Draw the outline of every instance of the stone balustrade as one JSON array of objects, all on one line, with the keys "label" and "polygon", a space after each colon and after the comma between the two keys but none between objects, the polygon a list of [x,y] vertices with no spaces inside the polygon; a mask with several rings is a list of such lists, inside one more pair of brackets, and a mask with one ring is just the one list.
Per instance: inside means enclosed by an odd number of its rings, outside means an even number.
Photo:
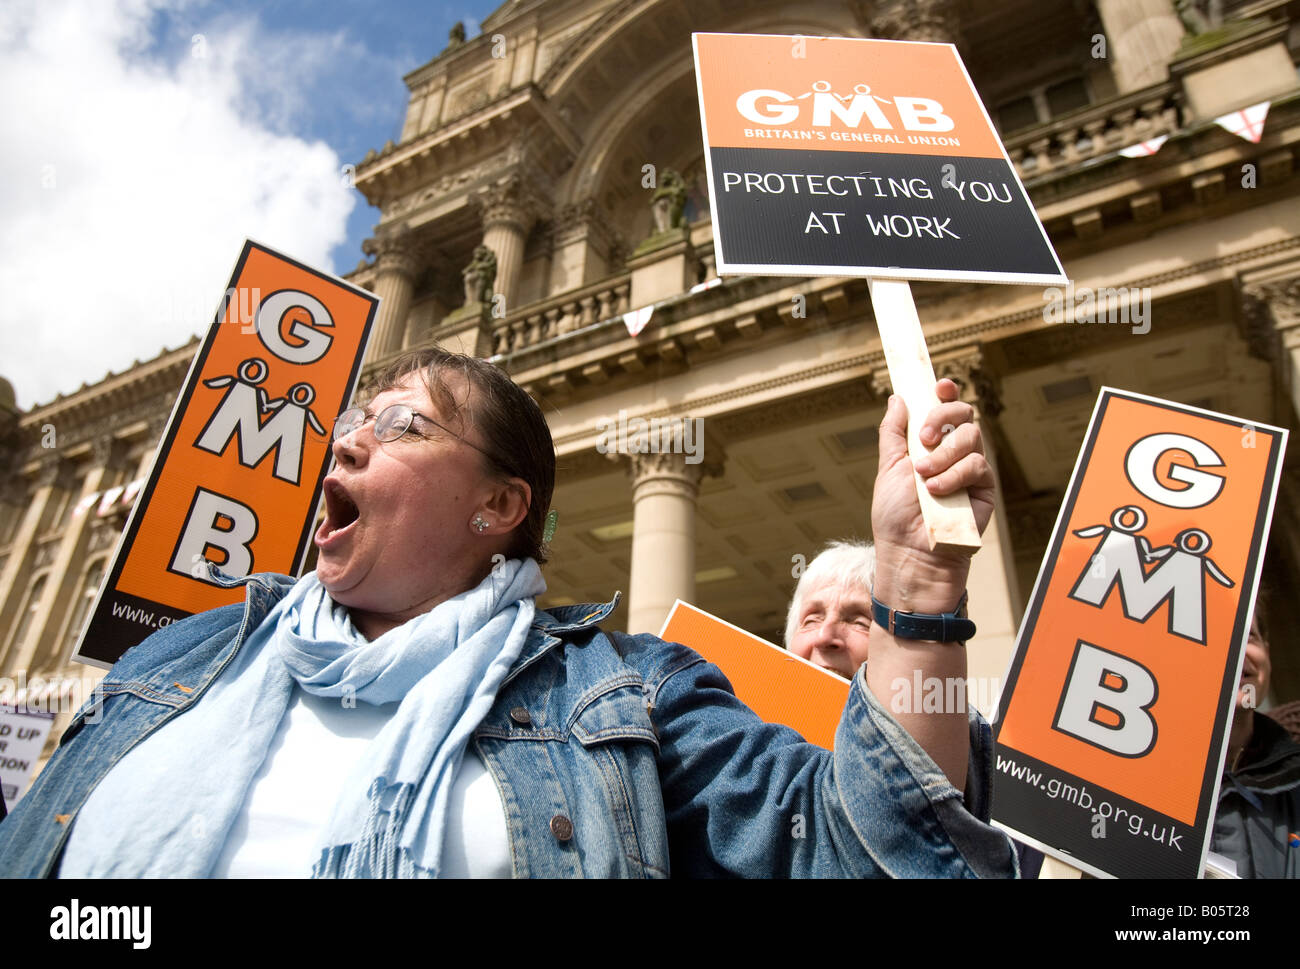
[{"label": "stone balustrade", "polygon": [[1179,130],[1182,92],[1175,82],[1165,82],[1069,114],[1047,124],[1036,126],[1005,139],[1007,152],[1022,179],[1035,180],[1047,174],[1058,174],[1083,162]]},{"label": "stone balustrade", "polygon": [[493,353],[499,355],[513,354],[551,339],[599,322],[618,317],[630,310],[631,274],[623,273],[584,287],[572,290],[541,301],[531,303],[501,320],[494,327],[492,338]]}]

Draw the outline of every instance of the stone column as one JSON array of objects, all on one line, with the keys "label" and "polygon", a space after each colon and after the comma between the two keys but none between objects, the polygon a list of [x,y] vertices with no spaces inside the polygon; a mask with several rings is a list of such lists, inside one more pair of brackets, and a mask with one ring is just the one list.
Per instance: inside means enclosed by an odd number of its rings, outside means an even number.
[{"label": "stone column", "polygon": [[876,38],[960,44],[960,34],[956,6],[954,0],[883,0],[872,5],[866,14],[860,16]]},{"label": "stone column", "polygon": [[686,464],[687,455],[675,453],[629,454],[634,504],[634,524],[629,599],[628,633],[648,632],[657,634],[677,598],[693,602],[695,591],[695,515],[700,483],[705,474],[720,475],[722,467],[720,448],[705,446],[703,462]]},{"label": "stone column", "polygon": [[[51,581],[27,636],[27,641],[14,661],[18,667],[27,669],[30,675],[40,672],[51,672],[65,665],[67,658],[55,654],[61,646],[64,623],[73,611],[71,605],[79,591],[87,556],[86,552],[97,505],[93,504],[80,511],[75,511],[69,516],[56,552],[51,571]],[[94,443],[88,471],[80,494],[75,497],[78,502],[102,490],[107,478],[120,470],[125,451],[121,443],[106,435]]]},{"label": "stone column", "polygon": [[1119,93],[1123,94],[1161,82],[1168,77],[1168,64],[1179,47],[1185,31],[1171,0],[1096,0],[1096,7],[1101,18],[1108,42],[1107,56]]},{"label": "stone column", "polygon": [[410,233],[403,231],[365,240],[362,247],[364,253],[377,257],[377,273],[375,291],[380,300],[374,332],[369,345],[368,360],[373,361],[397,352],[402,349],[415,278],[420,265],[419,254]]},{"label": "stone column", "polygon": [[1251,355],[1271,363],[1279,377],[1279,386],[1290,400],[1296,415],[1300,418],[1300,276],[1279,278],[1275,277],[1245,284],[1242,289],[1243,333]]},{"label": "stone column", "polygon": [[484,231],[483,244],[493,251],[497,261],[497,271],[494,292],[505,297],[505,313],[515,309],[516,290],[522,265],[527,234],[535,219],[536,206],[522,178],[511,174],[479,192],[474,198],[482,210]]},{"label": "stone column", "polygon": [[[31,487],[27,501],[27,511],[11,543],[11,551],[0,577],[0,638],[0,649],[3,649],[16,623],[19,611],[25,604],[25,597],[32,580],[32,562],[38,538],[42,532],[51,502],[57,498],[60,482],[66,478],[67,464],[62,458],[51,455],[43,460]],[[6,654],[0,662],[0,669],[10,673],[17,670],[12,656]]]}]

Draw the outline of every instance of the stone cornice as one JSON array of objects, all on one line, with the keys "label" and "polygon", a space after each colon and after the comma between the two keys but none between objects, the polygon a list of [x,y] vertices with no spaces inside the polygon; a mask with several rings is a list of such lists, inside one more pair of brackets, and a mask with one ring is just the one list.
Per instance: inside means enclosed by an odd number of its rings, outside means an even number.
[{"label": "stone cornice", "polygon": [[61,442],[66,433],[68,442],[73,443],[73,429],[110,417],[114,427],[121,423],[121,412],[137,405],[155,405],[160,395],[169,395],[172,402],[182,384],[200,344],[199,337],[194,337],[187,343],[120,373],[110,375],[100,382],[36,407],[22,416],[20,423],[24,440],[39,440],[41,426],[47,423],[56,425]]},{"label": "stone cornice", "polygon": [[541,91],[531,84],[514,90],[471,113],[395,147],[357,166],[355,185],[371,204],[383,208],[394,198],[419,188],[435,177],[465,166],[467,152],[476,159],[488,158],[520,142],[521,132],[530,132],[529,144],[555,171],[562,171],[579,152],[580,142],[576,134],[550,107]]}]

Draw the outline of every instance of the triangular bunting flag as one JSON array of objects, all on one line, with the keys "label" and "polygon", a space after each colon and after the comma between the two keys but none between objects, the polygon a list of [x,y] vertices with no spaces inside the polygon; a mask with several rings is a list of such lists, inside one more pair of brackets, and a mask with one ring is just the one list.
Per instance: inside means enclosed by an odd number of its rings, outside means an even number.
[{"label": "triangular bunting flag", "polygon": [[1120,153],[1126,157],[1134,158],[1148,156],[1155,154],[1167,139],[1169,135],[1161,135],[1155,138],[1121,149]]},{"label": "triangular bunting flag", "polygon": [[654,311],[653,305],[623,313],[623,320],[630,336],[637,336],[649,321]]},{"label": "triangular bunting flag", "polygon": [[1266,101],[1214,118],[1215,122],[1226,130],[1253,143],[1258,143],[1261,139],[1270,103]]}]

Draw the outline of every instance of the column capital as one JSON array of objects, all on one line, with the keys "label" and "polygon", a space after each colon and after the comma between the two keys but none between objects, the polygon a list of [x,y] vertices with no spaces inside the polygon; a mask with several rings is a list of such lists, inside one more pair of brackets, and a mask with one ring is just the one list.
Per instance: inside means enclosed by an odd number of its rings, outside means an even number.
[{"label": "column capital", "polygon": [[1250,354],[1256,358],[1275,363],[1279,358],[1281,341],[1279,335],[1300,326],[1300,277],[1246,283],[1241,288],[1242,329]]},{"label": "column capital", "polygon": [[34,477],[34,484],[38,487],[53,486],[68,487],[71,483],[73,463],[58,455],[52,454],[46,456],[41,459],[36,473]]},{"label": "column capital", "polygon": [[892,393],[892,384],[887,366],[882,366],[872,371],[871,377],[871,391],[878,399],[887,400]]},{"label": "column capital", "polygon": [[671,494],[696,500],[701,481],[706,477],[721,477],[724,471],[725,454],[720,444],[710,436],[700,442],[700,449],[696,455],[670,450],[660,450],[643,453],[611,453],[606,456],[615,460],[624,456],[629,460],[626,467],[633,489],[634,501],[651,494]]},{"label": "column capital", "polygon": [[996,379],[985,367],[984,353],[980,345],[973,345],[944,356],[934,361],[934,367],[937,379],[948,378],[958,384],[961,392],[961,399],[976,406],[980,416],[995,418],[1005,409]]},{"label": "column capital", "polygon": [[510,226],[525,236],[544,209],[538,191],[519,173],[509,173],[480,189],[471,196],[472,202],[480,209],[485,230],[498,225]]},{"label": "column capital", "polygon": [[885,0],[876,4],[863,18],[876,38],[958,44],[961,38],[956,6],[954,0]]},{"label": "column capital", "polygon": [[102,467],[108,470],[119,470],[124,466],[127,447],[123,442],[115,438],[110,434],[102,434],[91,442],[91,461],[94,466]]},{"label": "column capital", "polygon": [[407,229],[404,228],[382,233],[362,242],[362,253],[376,258],[376,268],[379,274],[397,273],[413,281],[422,264],[422,251],[414,233]]},{"label": "column capital", "polygon": [[563,244],[585,235],[594,237],[597,244],[607,248],[617,239],[619,235],[603,205],[593,197],[566,204],[559,209],[553,222],[553,232],[556,242]]}]

